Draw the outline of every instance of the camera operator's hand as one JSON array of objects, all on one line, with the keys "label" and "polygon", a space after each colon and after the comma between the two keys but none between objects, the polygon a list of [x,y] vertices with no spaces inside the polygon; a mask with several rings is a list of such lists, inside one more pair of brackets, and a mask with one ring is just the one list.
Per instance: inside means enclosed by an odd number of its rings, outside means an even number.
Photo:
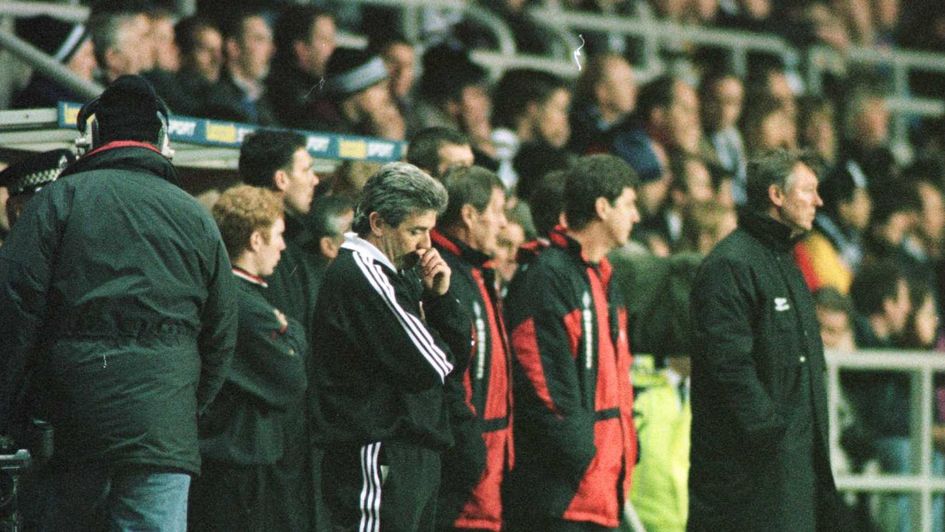
[{"label": "camera operator's hand", "polygon": [[438,295],[445,295],[449,288],[451,274],[451,270],[435,248],[426,248],[428,249],[418,251],[419,261],[416,267],[424,287],[426,291]]}]

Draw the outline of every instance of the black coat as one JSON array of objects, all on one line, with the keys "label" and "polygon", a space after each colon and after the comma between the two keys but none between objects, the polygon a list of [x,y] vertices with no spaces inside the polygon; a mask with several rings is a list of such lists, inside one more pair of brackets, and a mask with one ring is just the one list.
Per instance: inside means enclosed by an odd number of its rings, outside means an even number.
[{"label": "black coat", "polygon": [[413,271],[398,272],[381,252],[365,241],[349,234],[338,256],[326,270],[315,310],[311,357],[308,369],[310,387],[309,406],[315,443],[327,449],[337,450],[379,441],[397,441],[438,450],[446,449],[453,444],[444,396],[444,384],[449,373],[464,370],[463,358],[453,358],[453,352],[463,352],[470,343],[469,320],[453,294],[422,297],[422,283]]},{"label": "black coat", "polygon": [[689,530],[734,530],[797,531],[816,530],[836,530],[836,491],[829,463],[825,364],[813,300],[790,254],[793,242],[788,227],[766,216],[748,213],[740,217],[739,228],[708,255],[698,272],[692,292],[691,307],[693,330],[692,371],[692,414]]},{"label": "black coat", "polygon": [[83,157],[32,199],[0,252],[0,430],[12,387],[21,382],[24,366],[37,365],[32,394],[42,405],[32,413],[52,422],[55,430],[56,459],[66,462],[96,461],[111,464],[131,463],[199,472],[197,414],[207,406],[221,386],[234,349],[237,315],[233,275],[218,229],[208,212],[177,185],[173,165],[152,147],[139,143],[112,143]]}]

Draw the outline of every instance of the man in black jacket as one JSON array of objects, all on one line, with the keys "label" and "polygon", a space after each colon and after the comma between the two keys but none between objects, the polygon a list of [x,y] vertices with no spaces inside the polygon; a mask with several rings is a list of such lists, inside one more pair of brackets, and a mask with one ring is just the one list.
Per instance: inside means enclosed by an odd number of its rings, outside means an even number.
[{"label": "man in black jacket", "polygon": [[200,421],[200,446],[204,463],[202,476],[194,481],[189,519],[191,530],[276,530],[284,517],[275,514],[280,510],[267,504],[269,470],[282,457],[285,437],[281,412],[300,403],[306,387],[303,355],[307,349],[305,332],[298,321],[285,315],[266,300],[267,284],[263,278],[273,271],[285,246],[282,199],[272,191],[244,185],[226,191],[212,208],[230,257],[238,288],[239,320],[236,353],[220,394]]},{"label": "man in black jacket", "polygon": [[748,208],[739,219],[739,228],[715,247],[700,268],[692,290],[691,311],[693,325],[691,469],[688,530],[695,531],[796,531],[837,530],[837,496],[829,461],[825,362],[813,300],[790,253],[796,240],[811,229],[817,208],[823,204],[817,192],[818,179],[806,158],[791,152],[781,150],[765,153],[748,166]]},{"label": "man in black jacket", "polygon": [[443,389],[448,374],[465,369],[450,353],[463,352],[469,344],[468,318],[451,292],[451,270],[431,243],[430,232],[448,200],[443,186],[411,164],[389,162],[368,180],[356,210],[352,233],[348,233],[339,255],[326,271],[316,307],[312,357],[308,375],[312,388],[310,409],[316,442],[326,449],[322,465],[322,485],[334,530],[433,530],[440,476],[440,453],[453,443]]},{"label": "man in black jacket", "polygon": [[475,167],[450,170],[443,179],[450,199],[432,235],[433,243],[452,271],[451,290],[466,309],[470,319],[469,327],[473,332],[473,342],[464,351],[453,354],[469,358],[469,366],[465,372],[454,372],[448,379],[449,404],[455,446],[443,456],[443,472],[438,511],[439,530],[500,530],[502,525],[501,486],[511,460],[511,380],[508,338],[499,302],[492,256],[496,250],[499,231],[505,226],[505,187],[497,175],[481,167]]},{"label": "man in black jacket", "polygon": [[235,342],[236,318],[233,277],[221,237],[209,213],[177,185],[175,168],[156,146],[166,147],[166,110],[145,80],[137,76],[121,77],[84,109],[95,114],[86,125],[93,148],[30,201],[0,254],[0,433],[18,416],[10,411],[14,398],[22,392],[24,374],[32,373],[29,416],[48,420],[55,429],[55,451],[46,473],[50,499],[44,526],[47,530],[104,529],[182,530],[186,525],[187,497],[190,475],[200,473],[196,418],[212,400],[222,384]]},{"label": "man in black jacket", "polygon": [[[298,241],[304,233],[303,217],[310,212],[315,187],[319,181],[313,170],[313,159],[307,150],[305,136],[290,131],[258,130],[245,138],[240,152],[239,169],[243,181],[251,185],[276,191],[283,201],[285,212],[285,239],[286,247],[278,264],[267,278],[269,285],[267,296],[272,305],[301,323],[307,340],[310,336],[315,294],[313,264]],[[274,521],[270,530],[305,531],[316,518],[312,501],[314,495],[309,468],[311,463],[310,452],[309,429],[304,410],[304,401],[300,399],[297,404],[287,408],[283,417],[284,451],[275,467],[266,469],[264,473],[271,476],[266,495],[275,507],[281,507],[274,513],[282,520],[277,526]],[[302,354],[303,359],[309,358],[308,350]]]}]

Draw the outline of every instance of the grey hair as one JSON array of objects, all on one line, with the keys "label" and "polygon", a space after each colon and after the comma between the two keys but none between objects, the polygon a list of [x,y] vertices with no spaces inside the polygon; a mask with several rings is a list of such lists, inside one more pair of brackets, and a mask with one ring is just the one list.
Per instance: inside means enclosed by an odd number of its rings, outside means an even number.
[{"label": "grey hair", "polygon": [[803,164],[811,168],[815,173],[819,173],[820,165],[814,156],[808,152],[783,149],[774,149],[766,151],[749,161],[747,169],[747,205],[750,210],[763,212],[767,210],[770,204],[768,190],[771,185],[775,185],[786,191],[792,186],[795,176],[794,168],[799,164]]},{"label": "grey hair", "polygon": [[377,212],[385,223],[395,227],[401,224],[410,215],[427,211],[435,211],[438,216],[444,211],[447,205],[447,192],[442,184],[414,165],[401,162],[393,162],[384,165],[368,179],[362,191],[360,200],[356,208],[352,226],[353,230],[363,237],[371,231],[369,216],[373,212]]}]

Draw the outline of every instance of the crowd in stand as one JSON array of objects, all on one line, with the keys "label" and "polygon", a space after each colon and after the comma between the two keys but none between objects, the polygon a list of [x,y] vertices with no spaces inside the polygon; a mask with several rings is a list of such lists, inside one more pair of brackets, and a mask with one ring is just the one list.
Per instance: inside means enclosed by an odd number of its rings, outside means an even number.
[{"label": "crowd in stand", "polygon": [[[814,157],[822,203],[811,231],[793,246],[793,257],[815,299],[824,347],[844,352],[868,349],[945,350],[945,171],[945,130],[938,121],[914,122],[910,160],[892,149],[891,118],[885,99],[888,73],[880,69],[833,80],[824,96],[806,95],[796,71],[768,56],[751,56],[747,78],[738,75],[710,53],[682,46],[669,73],[641,82],[634,72],[631,43],[588,34],[587,60],[574,82],[535,69],[511,69],[493,81],[467,50],[487,41],[451,10],[431,10],[424,20],[425,42],[413,42],[390,30],[393,12],[381,8],[268,4],[256,8],[206,9],[186,19],[146,1],[97,2],[84,28],[45,17],[19,20],[16,32],[82,77],[108,84],[125,75],[142,74],[173,113],[256,124],[268,127],[243,142],[238,173],[248,186],[227,191],[212,209],[233,265],[240,267],[250,303],[240,302],[240,314],[278,309],[272,324],[306,331],[292,346],[302,352],[330,344],[317,329],[326,289],[342,304],[344,287],[320,285],[329,263],[339,255],[367,181],[381,165],[347,160],[331,175],[315,176],[303,137],[275,129],[329,131],[409,141],[408,161],[444,183],[452,204],[438,223],[440,252],[473,261],[483,292],[473,285],[491,338],[504,345],[487,347],[496,359],[520,357],[546,336],[526,337],[519,327],[538,311],[526,307],[513,279],[560,239],[569,181],[587,171],[588,154],[611,154],[632,169],[638,219],[628,241],[607,250],[613,273],[609,280],[627,304],[629,344],[634,352],[634,417],[640,454],[628,495],[648,530],[684,530],[688,457],[689,287],[701,259],[736,227],[737,214],[747,200],[747,161],[773,149],[806,150]],[[319,464],[332,464],[331,476],[351,465],[335,454],[323,463],[320,449],[336,440],[312,432],[311,415],[325,409],[290,378],[278,393],[257,382],[229,381],[209,411],[210,421],[231,415],[248,389],[288,416],[253,417],[255,434],[278,433],[278,451],[254,458],[269,466],[251,474],[232,466],[245,458],[232,448],[224,426],[201,425],[204,476],[192,488],[192,527],[303,530],[325,526]],[[657,16],[673,21],[780,34],[801,46],[821,42],[843,51],[852,45],[945,51],[945,11],[920,2],[852,0],[835,2],[653,1],[648,5]],[[913,473],[909,377],[898,373],[852,372],[843,376],[841,442],[847,455],[842,467],[857,473],[874,467],[891,474]],[[439,505],[456,511],[441,526],[495,529],[502,520],[494,506],[463,505],[463,496],[478,488],[481,503],[500,488],[456,469]],[[860,529],[914,530],[912,497],[887,495],[848,501]],[[37,73],[16,93],[12,107],[34,108],[83,99]],[[526,2],[508,1],[492,6],[513,26],[520,51],[547,52],[541,28],[522,14]],[[933,472],[945,475],[945,380],[936,378]],[[253,522],[216,498],[222,485],[235,493],[251,485],[267,488],[246,504],[269,508]],[[558,494],[541,479],[549,464],[533,464],[528,433],[522,439],[517,482]],[[249,236],[284,218],[285,246],[260,260]],[[486,434],[488,463],[475,466],[502,476],[506,425]],[[480,422],[509,418],[508,413],[458,381]],[[638,15],[634,2],[562,2],[561,8]],[[344,48],[336,44],[338,28],[368,33],[366,49]],[[535,385],[534,373],[511,374],[499,396]],[[942,79],[913,79],[915,93],[941,97]],[[332,371],[316,354],[308,364],[308,387],[331,384],[311,370]],[[35,187],[0,189],[19,210]],[[476,453],[459,445],[444,463],[468,465]],[[258,205],[256,228],[234,222],[248,205]],[[576,451],[553,464],[569,472],[587,457]],[[476,199],[467,180],[502,195],[496,209],[490,195]],[[945,528],[945,499],[935,496],[935,531]],[[454,194],[470,196],[471,212],[451,212]],[[591,523],[614,526],[610,510],[594,510]],[[527,400],[567,401],[555,387]],[[460,424],[447,429],[458,442],[476,430]],[[470,225],[483,224],[495,233],[482,242]],[[462,405],[451,404],[451,415],[469,415]],[[506,298],[516,303],[500,323]],[[515,525],[529,530],[527,511]],[[275,189],[284,202],[259,192]]]}]

